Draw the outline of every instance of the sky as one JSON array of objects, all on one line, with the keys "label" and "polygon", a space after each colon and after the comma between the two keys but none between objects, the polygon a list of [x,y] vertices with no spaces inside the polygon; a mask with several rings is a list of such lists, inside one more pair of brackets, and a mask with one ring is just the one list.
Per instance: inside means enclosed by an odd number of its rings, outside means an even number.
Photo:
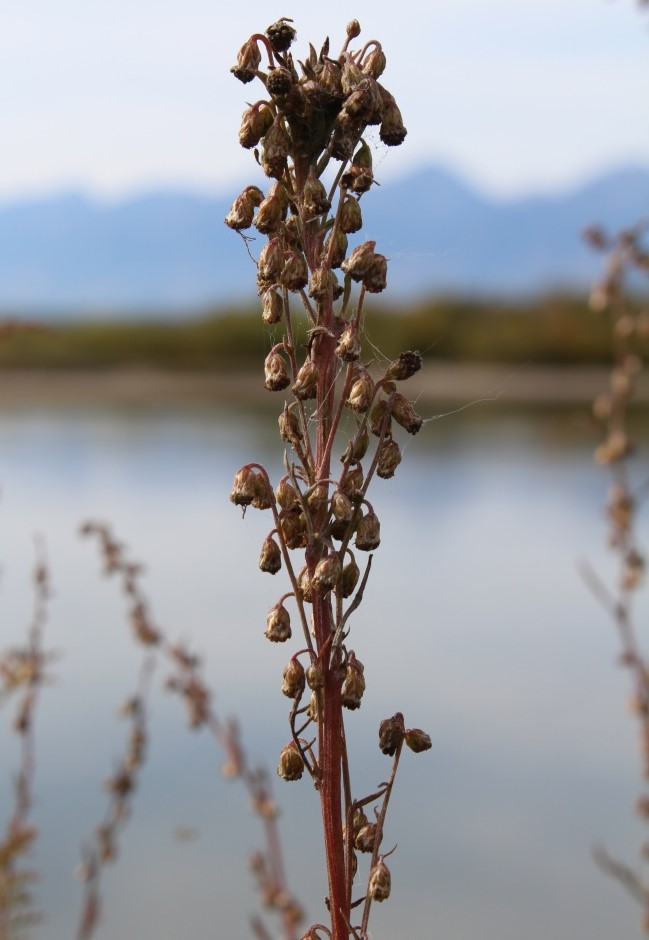
[{"label": "sky", "polygon": [[262,85],[242,85],[228,72],[244,39],[280,17],[292,15],[299,35],[293,48],[295,59],[304,58],[310,40],[317,48],[329,34],[333,53],[341,47],[347,22],[354,16],[362,23],[361,40],[380,39],[389,60],[382,81],[398,99],[409,133],[403,147],[387,149],[376,139],[375,171],[379,179],[395,178],[430,162],[445,165],[489,194],[504,196],[563,190],[618,166],[649,164],[649,15],[633,0],[431,0],[415,14],[413,4],[389,4],[371,0],[277,7],[256,0],[224,5],[211,0],[3,0],[0,4],[0,202],[73,190],[110,200],[167,187],[220,194],[244,179],[253,156],[239,147],[236,134],[246,102],[261,97]]}]

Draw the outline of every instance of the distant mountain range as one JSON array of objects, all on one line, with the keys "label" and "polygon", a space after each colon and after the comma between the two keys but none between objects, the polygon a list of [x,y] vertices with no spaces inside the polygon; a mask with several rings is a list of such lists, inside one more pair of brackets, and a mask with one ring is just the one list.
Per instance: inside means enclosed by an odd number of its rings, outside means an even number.
[{"label": "distant mountain range", "polygon": [[[166,192],[144,195],[116,204],[97,203],[76,194],[0,204],[0,312],[9,315],[98,315],[132,312],[189,313],[254,296],[254,266],[241,239],[222,223],[237,192],[226,198]],[[437,293],[520,295],[556,289],[584,290],[601,269],[601,261],[584,245],[580,232],[591,222],[616,230],[649,213],[649,170],[629,168],[608,174],[567,193],[503,200],[484,197],[457,176],[432,165],[398,181],[389,182],[363,196],[364,237],[377,240],[377,249],[390,258],[387,297],[393,300]]]}]

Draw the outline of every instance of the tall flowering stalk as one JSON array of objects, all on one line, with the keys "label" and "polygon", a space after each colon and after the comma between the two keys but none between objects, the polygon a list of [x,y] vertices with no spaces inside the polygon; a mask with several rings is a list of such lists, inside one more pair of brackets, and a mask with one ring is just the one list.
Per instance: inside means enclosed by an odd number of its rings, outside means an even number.
[{"label": "tall flowering stalk", "polygon": [[[298,71],[289,50],[297,34],[285,17],[249,39],[240,49],[232,73],[245,84],[257,79],[264,87],[264,96],[246,108],[238,135],[241,145],[252,150],[269,183],[265,193],[257,184],[245,187],[224,222],[240,234],[252,226],[267,239],[257,257],[257,282],[264,322],[279,334],[264,363],[266,389],[285,393],[278,430],[285,447],[284,473],[274,487],[264,466],[251,462],[237,471],[230,497],[235,505],[270,511],[273,525],[262,545],[258,567],[273,576],[284,568],[289,584],[268,614],[265,635],[271,642],[291,641],[296,617],[302,637],[284,669],[281,690],[292,702],[289,716],[290,738],[280,753],[278,774],[290,782],[309,775],[320,797],[328,878],[329,924],[312,925],[303,938],[315,940],[323,933],[333,940],[366,937],[371,904],[389,897],[392,878],[381,849],[386,813],[404,742],[415,752],[430,748],[430,737],[419,729],[408,729],[400,712],[380,724],[379,748],[392,758],[391,773],[375,792],[358,797],[353,790],[343,711],[360,708],[366,680],[362,661],[350,645],[351,617],[361,603],[380,535],[379,518],[367,496],[373,477],[392,478],[402,457],[394,426],[416,435],[423,421],[397,386],[421,369],[420,354],[406,351],[376,376],[362,360],[366,296],[385,290],[388,262],[369,240],[349,250],[348,237],[362,230],[361,197],[373,187],[372,153],[364,137],[367,127],[377,126],[380,139],[388,146],[401,145],[407,133],[394,97],[378,80],[387,66],[381,44],[373,39],[354,51],[349,47],[361,32],[357,20],[349,23],[340,55],[332,58],[327,39],[318,55],[312,44]],[[365,889],[354,899],[358,851],[370,855]],[[351,924],[361,904],[360,925]]]}]

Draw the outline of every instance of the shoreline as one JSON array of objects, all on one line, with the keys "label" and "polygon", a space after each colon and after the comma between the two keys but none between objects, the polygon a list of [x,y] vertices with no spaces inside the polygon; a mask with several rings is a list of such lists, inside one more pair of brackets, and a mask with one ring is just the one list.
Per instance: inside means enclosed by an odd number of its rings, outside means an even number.
[{"label": "shoreline", "polygon": [[[232,404],[263,407],[271,404],[274,397],[264,389],[260,372],[181,372],[131,368],[97,371],[65,370],[0,370],[0,408],[25,407],[176,406]],[[609,370],[604,367],[560,367],[500,364],[458,364],[430,362],[404,386],[404,392],[417,401],[455,403],[490,400],[511,406],[563,406],[586,405],[609,388]],[[649,374],[639,375],[633,402],[644,405],[649,404]]]}]

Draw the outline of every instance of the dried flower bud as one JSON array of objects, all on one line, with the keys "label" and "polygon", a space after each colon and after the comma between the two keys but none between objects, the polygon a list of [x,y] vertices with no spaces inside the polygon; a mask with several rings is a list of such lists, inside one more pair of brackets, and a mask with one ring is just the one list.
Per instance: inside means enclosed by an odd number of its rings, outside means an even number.
[{"label": "dried flower bud", "polygon": [[360,35],[361,29],[360,23],[357,19],[353,19],[347,24],[346,31],[347,37],[350,39],[355,39]]},{"label": "dried flower bud", "polygon": [[334,233],[333,229],[325,241],[323,248],[323,257],[328,258],[331,251],[331,256],[330,266],[333,268],[339,268],[344,260],[346,255],[348,244],[347,235],[338,228]]},{"label": "dried flower bud", "polygon": [[249,149],[256,146],[268,131],[274,120],[274,114],[266,102],[258,102],[246,110],[243,114],[239,134],[239,141],[242,147]]},{"label": "dried flower bud", "polygon": [[290,70],[281,66],[269,68],[266,80],[266,89],[273,97],[286,95],[291,89],[293,85],[293,77]]},{"label": "dried flower bud", "polygon": [[290,409],[285,404],[285,408],[278,418],[278,423],[281,439],[289,443],[295,447],[301,444],[303,437],[298,416]]},{"label": "dried flower bud", "polygon": [[429,749],[433,746],[429,735],[420,729],[407,729],[405,732],[405,740],[408,747],[415,753],[419,753]]},{"label": "dried flower bud", "polygon": [[371,871],[368,886],[368,895],[374,900],[381,903],[389,897],[391,889],[391,877],[389,869],[381,857],[378,861]]},{"label": "dried flower bud", "polygon": [[258,274],[261,279],[272,282],[278,280],[283,269],[285,255],[283,242],[281,238],[277,237],[269,240],[261,250],[258,261]]},{"label": "dried flower bud", "polygon": [[291,742],[281,750],[279,764],[277,771],[278,775],[288,781],[298,780],[302,777],[304,769],[304,761],[295,743]]},{"label": "dried flower bud", "polygon": [[315,398],[317,393],[317,386],[319,371],[315,363],[308,358],[303,364],[296,375],[296,380],[290,389],[298,400],[309,400]]},{"label": "dried flower bud", "polygon": [[280,525],[281,535],[286,547],[292,550],[306,547],[307,537],[305,522],[303,514],[296,512],[290,512],[280,517]]},{"label": "dried flower bud", "polygon": [[302,240],[302,235],[300,229],[300,223],[297,215],[292,214],[284,221],[283,233],[285,241],[288,247],[303,252],[304,248]]},{"label": "dried flower bud", "polygon": [[395,100],[389,92],[379,86],[383,99],[383,115],[379,133],[380,139],[388,146],[398,146],[403,142],[407,134],[400,111]]},{"label": "dried flower bud", "polygon": [[360,576],[360,569],[353,559],[345,565],[342,572],[342,576],[340,586],[340,593],[343,598],[348,598],[353,594]]},{"label": "dried flower bud", "polygon": [[303,602],[312,603],[312,596],[313,582],[307,565],[305,565],[300,571],[297,577],[297,581]]},{"label": "dried flower bud", "polygon": [[315,270],[312,274],[309,286],[309,296],[316,300],[322,300],[326,298],[329,291],[333,290],[335,280],[335,276],[328,268],[324,267]]},{"label": "dried flower bud", "polygon": [[263,150],[261,158],[262,169],[267,176],[280,179],[286,167],[286,159],[291,149],[291,140],[285,128],[281,115],[277,115],[272,125],[267,132],[263,140]]},{"label": "dried flower bud", "polygon": [[299,699],[304,691],[305,685],[305,670],[297,658],[291,658],[288,663],[283,672],[283,678],[281,690],[284,695],[292,699]]},{"label": "dried flower bud", "polygon": [[347,56],[342,66],[341,82],[344,95],[349,96],[364,77],[362,72],[350,56]]},{"label": "dried flower bud", "polygon": [[272,325],[281,321],[283,312],[283,302],[281,297],[277,291],[273,289],[269,289],[264,292],[262,302],[262,319],[265,324]]},{"label": "dried flower bud", "polygon": [[379,746],[382,752],[389,756],[393,756],[401,745],[404,739],[405,729],[403,715],[397,712],[394,716],[381,722],[379,728]]},{"label": "dried flower bud", "polygon": [[420,370],[422,365],[422,358],[418,351],[409,351],[400,353],[397,359],[392,361],[388,367],[385,374],[385,379],[397,381],[407,380]]},{"label": "dried flower bud", "polygon": [[333,127],[329,148],[332,156],[336,159],[343,161],[351,159],[355,147],[358,141],[359,134],[352,128],[347,127],[344,123],[340,123],[340,115]]},{"label": "dried flower bud", "polygon": [[341,462],[347,462],[353,460],[362,460],[366,454],[369,446],[369,435],[366,423],[357,431],[354,438],[349,441],[341,458]]},{"label": "dried flower bud", "polygon": [[274,502],[272,490],[264,475],[258,472],[256,479],[256,488],[255,495],[251,503],[254,508],[261,510],[270,509]]},{"label": "dried flower bud", "polygon": [[341,701],[343,706],[351,710],[354,710],[360,707],[361,701],[366,685],[363,673],[364,668],[361,662],[350,651],[346,672],[341,691]]},{"label": "dried flower bud", "polygon": [[273,642],[284,642],[290,638],[292,634],[290,623],[290,616],[287,609],[281,603],[271,608],[267,617],[267,627],[264,635]]},{"label": "dried flower bud", "polygon": [[331,510],[336,520],[346,522],[350,522],[353,516],[354,508],[352,503],[348,496],[339,489],[332,494],[331,505]]},{"label": "dried flower bud", "polygon": [[358,549],[364,551],[372,551],[379,547],[380,541],[380,523],[378,518],[374,512],[370,511],[360,519],[357,528],[355,544]]},{"label": "dried flower bud", "polygon": [[353,280],[360,281],[364,278],[371,264],[374,257],[374,249],[376,242],[370,240],[363,243],[354,249],[347,260],[341,265],[342,269],[345,273],[350,275]]},{"label": "dried flower bud", "polygon": [[391,421],[390,419],[391,415],[389,408],[389,402],[385,399],[381,398],[376,400],[372,408],[370,419],[370,427],[373,434],[380,437],[386,427],[386,433],[390,433]]},{"label": "dried flower bud", "polygon": [[300,503],[298,494],[287,478],[283,478],[278,485],[275,493],[277,502],[282,510],[291,510],[295,508],[300,508]]},{"label": "dried flower bud", "polygon": [[354,233],[358,231],[362,228],[362,215],[359,200],[349,195],[345,200],[340,211],[339,224],[340,230],[348,234]]},{"label": "dried flower bud", "polygon": [[377,293],[381,292],[386,288],[387,282],[387,258],[383,255],[376,253],[367,271],[362,280],[364,286],[367,291],[371,293]]},{"label": "dried flower bud", "polygon": [[361,495],[363,484],[363,474],[361,465],[357,465],[349,469],[339,484],[340,489],[352,502]]},{"label": "dried flower bud", "polygon": [[378,828],[376,823],[367,823],[360,827],[354,838],[354,846],[359,852],[369,853],[373,853]]},{"label": "dried flower bud", "polygon": [[356,325],[352,323],[347,326],[341,335],[335,350],[336,355],[345,362],[350,362],[358,360],[361,354],[361,345]]},{"label": "dried flower bud", "polygon": [[357,369],[354,380],[345,404],[354,411],[361,413],[365,413],[368,409],[372,400],[374,391],[374,384],[368,372],[364,369]]},{"label": "dried flower bud", "polygon": [[251,504],[256,495],[257,481],[257,475],[255,469],[245,466],[237,471],[234,478],[232,490],[230,494],[230,500],[236,505],[247,506]]},{"label": "dried flower bud", "polygon": [[343,96],[341,77],[342,73],[340,63],[335,60],[325,57],[322,68],[318,76],[318,81],[321,87],[331,96],[335,98],[339,98]]},{"label": "dried flower bud", "polygon": [[307,285],[309,280],[306,259],[302,253],[291,250],[286,253],[284,267],[280,279],[281,284],[289,291],[298,291],[304,289]]},{"label": "dried flower bud", "polygon": [[384,440],[380,448],[378,456],[376,472],[379,477],[384,479],[388,479],[393,477],[397,467],[400,463],[402,458],[399,446],[395,440],[390,438]]},{"label": "dried flower bud", "polygon": [[376,45],[365,59],[362,66],[363,73],[370,76],[375,79],[379,78],[386,68],[386,57],[379,43],[376,43]]},{"label": "dried flower bud", "polygon": [[277,351],[271,350],[265,360],[264,368],[265,374],[265,387],[271,391],[279,391],[287,387],[290,383],[290,379],[286,361],[282,355]]},{"label": "dried flower bud", "polygon": [[328,212],[331,207],[331,203],[328,198],[327,192],[323,184],[316,175],[314,166],[309,172],[304,188],[304,198],[303,205],[307,218],[317,216]]},{"label": "dried flower bud", "polygon": [[309,687],[312,691],[316,691],[324,686],[324,675],[321,663],[317,659],[306,669],[306,680]]},{"label": "dried flower bud", "polygon": [[354,838],[364,826],[368,824],[368,819],[362,807],[358,807],[353,811],[352,822],[352,830]]},{"label": "dried flower bud", "polygon": [[[344,65],[341,79],[344,93],[348,94],[339,118],[343,123],[348,122],[353,127],[380,122],[384,108],[383,101],[376,82],[373,78],[362,75],[355,63],[351,63],[347,69]],[[361,76],[350,93],[346,93],[346,81],[355,81],[357,74]]]},{"label": "dried flower bud", "polygon": [[263,571],[274,575],[281,569],[282,565],[281,551],[279,546],[270,534],[263,542],[259,560],[259,568]]},{"label": "dried flower bud", "polygon": [[248,186],[237,198],[233,204],[230,211],[224,220],[226,225],[232,229],[238,231],[249,228],[253,222],[254,208],[259,206],[263,198],[263,193],[257,186]]},{"label": "dried flower bud", "polygon": [[283,17],[268,27],[266,33],[274,52],[282,53],[289,49],[296,37],[296,30],[289,24],[293,21],[289,18]]},{"label": "dried flower bud", "polygon": [[261,54],[256,41],[250,38],[240,49],[237,56],[237,65],[230,69],[237,79],[244,83],[250,83],[255,77],[261,61]]},{"label": "dried flower bud", "polygon": [[421,428],[424,420],[414,410],[412,403],[399,393],[396,393],[393,398],[392,411],[392,415],[399,425],[400,425],[411,434],[416,434]]},{"label": "dried flower bud", "polygon": [[335,588],[342,574],[342,568],[338,554],[330,554],[319,561],[315,569],[312,584],[322,591],[327,591]]},{"label": "dried flower bud", "polygon": [[264,200],[261,203],[253,223],[259,232],[263,234],[271,234],[277,231],[280,225],[286,216],[287,210],[287,198],[285,188],[279,183],[275,183]]},{"label": "dried flower bud", "polygon": [[347,172],[345,172],[341,178],[341,185],[342,185],[357,195],[361,195],[369,190],[374,182],[374,178],[372,170],[367,168],[352,165]]},{"label": "dried flower bud", "polygon": [[316,723],[318,723],[320,719],[320,715],[319,700],[317,692],[313,691],[310,698],[309,704],[306,711],[306,716]]}]

